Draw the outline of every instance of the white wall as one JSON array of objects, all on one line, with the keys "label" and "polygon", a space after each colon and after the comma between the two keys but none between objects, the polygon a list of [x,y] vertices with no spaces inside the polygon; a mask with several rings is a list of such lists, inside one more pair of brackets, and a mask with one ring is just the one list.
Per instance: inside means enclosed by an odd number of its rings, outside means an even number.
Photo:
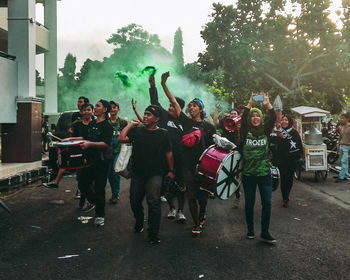
[{"label": "white wall", "polygon": [[0,101],[2,105],[0,112],[0,123],[16,123],[16,98],[18,94],[17,81],[18,83],[17,76],[18,78],[17,69],[17,65],[16,61],[14,61],[1,57],[0,58]]}]

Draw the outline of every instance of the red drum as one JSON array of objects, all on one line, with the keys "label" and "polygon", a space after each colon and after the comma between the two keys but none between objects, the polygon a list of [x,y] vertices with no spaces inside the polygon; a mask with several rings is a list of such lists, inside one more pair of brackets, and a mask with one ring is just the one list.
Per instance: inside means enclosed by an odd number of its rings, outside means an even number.
[{"label": "red drum", "polygon": [[56,145],[58,161],[59,168],[72,169],[78,169],[85,168],[91,166],[92,161],[88,154],[87,150],[81,150],[80,144],[88,141],[85,140],[74,140],[70,141],[66,141],[57,143]]},{"label": "red drum", "polygon": [[214,144],[203,152],[196,169],[196,173],[201,179],[200,188],[212,194],[214,194],[221,199],[227,199],[238,189],[241,184],[241,170],[242,172],[241,156],[238,151],[226,150],[219,149]]}]

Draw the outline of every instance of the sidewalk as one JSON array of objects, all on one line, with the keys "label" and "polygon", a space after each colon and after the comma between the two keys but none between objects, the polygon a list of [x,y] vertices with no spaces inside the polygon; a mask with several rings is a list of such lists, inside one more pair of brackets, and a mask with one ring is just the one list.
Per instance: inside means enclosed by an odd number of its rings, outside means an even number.
[{"label": "sidewalk", "polygon": [[310,187],[310,191],[316,192],[320,195],[325,196],[334,203],[340,206],[345,208],[350,209],[350,181],[340,182],[342,183],[336,183],[333,177],[339,174],[334,172],[328,172],[327,180],[316,182],[314,179],[314,172],[307,172],[303,171],[301,175],[300,182],[305,184]]},{"label": "sidewalk", "polygon": [[0,192],[7,191],[13,187],[30,184],[35,181],[47,176],[48,171],[47,167],[43,165],[43,162],[48,160],[48,155],[44,154],[43,153],[42,160],[26,163],[0,163]]}]

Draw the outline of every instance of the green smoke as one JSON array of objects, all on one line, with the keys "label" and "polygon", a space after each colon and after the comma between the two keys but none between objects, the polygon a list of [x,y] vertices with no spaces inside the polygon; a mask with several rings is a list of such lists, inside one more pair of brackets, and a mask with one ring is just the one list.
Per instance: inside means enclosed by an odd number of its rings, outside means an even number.
[{"label": "green smoke", "polygon": [[125,44],[115,49],[112,55],[103,59],[103,61],[98,61],[86,60],[80,71],[72,81],[73,85],[69,84],[65,79],[60,79],[64,93],[59,100],[61,110],[76,110],[76,104],[79,96],[85,96],[89,98],[91,104],[95,104],[99,99],[114,100],[120,104],[120,117],[126,117],[130,120],[136,118],[131,105],[131,98],[137,100],[137,109],[142,115],[145,109],[150,103],[148,77],[156,70],[155,78],[156,86],[158,90],[159,102],[167,109],[169,105],[169,101],[166,97],[160,84],[161,80],[161,74],[170,70],[170,76],[167,82],[168,88],[175,97],[180,97],[187,103],[196,97],[202,99],[205,105],[206,111],[212,115],[215,111],[215,107],[216,101],[214,96],[209,93],[203,82],[195,82],[181,74],[177,74],[175,60],[170,52],[158,45],[134,42]]},{"label": "green smoke", "polygon": [[147,73],[151,75],[155,73],[156,72],[156,68],[153,66],[146,66],[145,68],[141,70],[141,74]]},{"label": "green smoke", "polygon": [[116,72],[114,76],[115,78],[120,80],[121,81],[123,86],[127,88],[131,87],[131,84],[128,76],[125,74],[121,72]]}]

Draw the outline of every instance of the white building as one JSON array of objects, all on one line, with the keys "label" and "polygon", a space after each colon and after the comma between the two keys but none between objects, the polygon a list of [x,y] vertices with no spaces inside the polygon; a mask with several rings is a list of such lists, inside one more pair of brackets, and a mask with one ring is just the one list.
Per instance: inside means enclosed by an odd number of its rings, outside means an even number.
[{"label": "white building", "polygon": [[[2,151],[1,156],[2,162],[33,162],[41,159],[41,125],[42,99],[37,97],[36,82],[36,55],[44,53],[44,72],[45,85],[44,89],[45,113],[57,113],[57,0],[0,0],[0,96],[1,100],[0,123],[2,132],[1,141]],[[44,23],[37,22],[35,15],[36,5],[44,5]]]}]

